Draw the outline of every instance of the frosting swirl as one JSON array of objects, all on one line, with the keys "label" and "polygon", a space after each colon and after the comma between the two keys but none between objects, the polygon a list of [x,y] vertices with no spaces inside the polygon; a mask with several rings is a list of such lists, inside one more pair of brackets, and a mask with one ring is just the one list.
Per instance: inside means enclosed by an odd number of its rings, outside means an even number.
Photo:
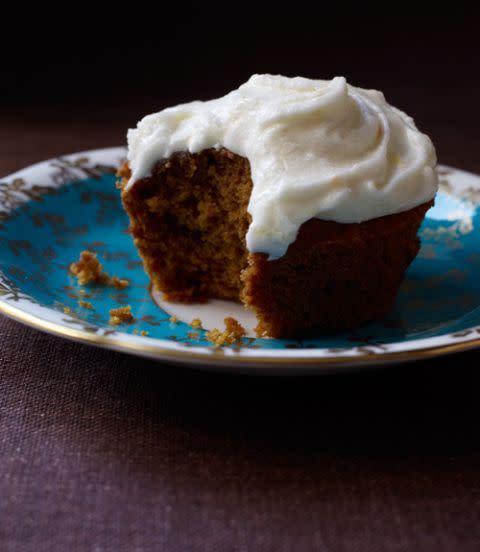
[{"label": "frosting swirl", "polygon": [[135,128],[128,131],[128,159],[133,173],[126,189],[139,179],[149,175],[156,162],[178,151],[198,152],[204,149],[224,147],[250,161],[253,187],[248,209],[252,219],[246,238],[249,251],[268,253],[270,260],[281,257],[296,237],[300,226],[309,219],[316,218],[344,223],[356,223],[407,210],[432,199],[437,191],[436,156],[432,141],[417,129],[412,118],[388,104],[381,92],[353,87],[341,76],[329,81],[268,75],[254,75],[245,84],[221,98],[205,102],[197,101],[166,109],[143,118]]}]

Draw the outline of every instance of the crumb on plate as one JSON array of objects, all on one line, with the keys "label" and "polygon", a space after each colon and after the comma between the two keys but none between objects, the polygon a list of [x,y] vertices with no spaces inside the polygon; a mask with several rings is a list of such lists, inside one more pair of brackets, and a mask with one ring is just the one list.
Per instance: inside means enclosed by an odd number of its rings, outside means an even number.
[{"label": "crumb on plate", "polygon": [[246,334],[246,330],[241,326],[237,320],[231,317],[224,318],[225,328],[223,332],[216,328],[206,333],[206,339],[217,347],[228,345],[240,344],[242,339]]},{"label": "crumb on plate", "polygon": [[264,338],[268,337],[268,333],[267,330],[262,322],[259,322],[257,326],[255,328],[255,334],[257,338]]},{"label": "crumb on plate", "polygon": [[169,321],[172,323],[176,324],[178,322],[178,318],[174,315],[172,315],[171,317],[170,315]]},{"label": "crumb on plate", "polygon": [[191,321],[190,326],[193,328],[202,329],[202,323],[200,319],[196,318]]},{"label": "crumb on plate", "polygon": [[80,257],[78,261],[70,264],[70,271],[77,279],[79,285],[86,285],[92,283],[101,283],[106,284],[110,278],[109,278],[108,274],[103,271],[103,267],[97,257],[97,254],[87,250],[80,252]]},{"label": "crumb on plate", "polygon": [[129,285],[129,281],[125,279],[121,279],[116,276],[113,276],[110,281],[110,285],[120,290],[127,288]]},{"label": "crumb on plate", "polygon": [[[129,285],[129,281],[115,276],[111,277],[103,270],[103,266],[99,260],[97,254],[91,251],[85,250],[80,253],[79,260],[70,264],[69,270],[77,279],[79,285],[87,285],[93,283],[101,284],[119,289],[126,289]],[[85,290],[80,290],[80,294],[85,296],[86,294]]]},{"label": "crumb on plate", "polygon": [[109,312],[110,317],[109,322],[110,325],[119,325],[123,323],[130,323],[134,321],[134,318],[131,311],[131,305],[126,306],[117,308],[110,309]]},{"label": "crumb on plate", "polygon": [[84,307],[83,308],[92,310],[93,308],[93,307],[92,303],[83,300],[79,300],[78,302],[80,307]]}]

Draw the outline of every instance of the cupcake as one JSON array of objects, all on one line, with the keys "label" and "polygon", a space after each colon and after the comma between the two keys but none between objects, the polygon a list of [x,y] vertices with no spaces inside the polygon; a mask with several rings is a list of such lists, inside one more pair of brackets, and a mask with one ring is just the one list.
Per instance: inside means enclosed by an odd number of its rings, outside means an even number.
[{"label": "cupcake", "polygon": [[128,134],[128,160],[120,170],[123,204],[130,219],[132,236],[152,283],[170,301],[194,302],[214,298],[241,301],[258,316],[258,335],[282,338],[351,329],[385,315],[392,306],[405,271],[419,250],[418,230],[427,210],[432,206],[437,187],[435,150],[429,138],[418,130],[410,117],[387,103],[381,92],[353,87],[341,76],[329,81],[256,74],[240,87],[220,99],[184,104],[144,117]]}]

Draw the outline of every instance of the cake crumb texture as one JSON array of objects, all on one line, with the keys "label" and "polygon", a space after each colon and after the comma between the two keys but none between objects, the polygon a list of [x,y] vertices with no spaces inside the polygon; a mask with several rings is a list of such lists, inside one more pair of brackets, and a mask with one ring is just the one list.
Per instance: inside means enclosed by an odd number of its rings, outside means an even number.
[{"label": "cake crumb texture", "polygon": [[78,261],[70,264],[70,271],[77,279],[79,285],[87,285],[93,283],[99,283],[106,284],[109,280],[108,274],[103,271],[103,267],[97,257],[97,254],[87,250],[80,252],[80,257]]},{"label": "cake crumb texture", "polygon": [[[223,150],[206,150],[198,154],[177,153],[154,167],[152,177],[140,180],[128,191],[122,191],[122,199],[131,221],[130,229],[147,272],[156,288],[162,292],[166,300],[181,302],[201,301],[210,298],[239,299],[242,283],[240,277],[241,272],[248,264],[245,238],[250,222],[247,208],[252,186],[248,160]],[[124,176],[123,185],[127,183],[128,173],[125,168],[121,171]]]},{"label": "cake crumb texture", "polygon": [[[111,277],[103,270],[103,266],[99,260],[97,254],[88,250],[80,252],[80,256],[79,261],[71,263],[69,270],[77,279],[78,285],[86,285],[94,283],[101,284],[107,286],[113,287],[120,290],[129,287],[129,281],[125,279],[121,279],[116,276]],[[79,294],[85,297],[86,293],[85,290],[80,290]]]},{"label": "cake crumb texture", "polygon": [[221,331],[215,328],[206,333],[206,339],[214,345],[218,347],[226,345],[232,345],[241,343],[242,338],[246,336],[246,331],[237,320],[231,317],[224,318],[225,330]]},{"label": "cake crumb texture", "polygon": [[267,329],[263,323],[261,322],[259,322],[255,328],[254,330],[257,338],[263,338],[268,337],[268,333]]},{"label": "cake crumb texture", "polygon": [[110,309],[109,313],[110,317],[109,322],[110,325],[119,325],[125,323],[130,323],[134,321],[134,318],[131,311],[131,306],[127,305],[119,308]]},{"label": "cake crumb texture", "polygon": [[202,329],[202,323],[200,319],[196,318],[192,320],[190,324],[192,328]]},{"label": "cake crumb texture", "polygon": [[121,279],[116,276],[113,276],[110,280],[110,285],[115,288],[121,290],[127,288],[129,285],[129,281],[125,279]]}]

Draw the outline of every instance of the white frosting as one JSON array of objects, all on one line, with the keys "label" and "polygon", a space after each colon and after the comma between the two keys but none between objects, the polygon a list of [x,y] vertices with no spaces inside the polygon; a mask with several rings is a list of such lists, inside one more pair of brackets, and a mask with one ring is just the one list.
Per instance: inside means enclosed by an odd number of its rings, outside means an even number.
[{"label": "white frosting", "polygon": [[268,75],[254,75],[245,84],[221,98],[205,102],[196,101],[170,108],[143,118],[135,128],[128,131],[128,159],[133,173],[126,189],[139,179],[149,175],[156,162],[178,151],[199,152],[204,149],[224,147],[250,161],[253,188],[248,209],[252,219],[246,238],[249,252],[266,252],[271,260],[281,257],[296,237],[300,226],[309,219],[316,218],[344,223],[356,223],[407,210],[433,198],[437,190],[436,157],[434,148],[429,138],[418,131],[412,118],[387,103],[381,92],[361,89],[348,85],[342,76],[329,81]]}]

